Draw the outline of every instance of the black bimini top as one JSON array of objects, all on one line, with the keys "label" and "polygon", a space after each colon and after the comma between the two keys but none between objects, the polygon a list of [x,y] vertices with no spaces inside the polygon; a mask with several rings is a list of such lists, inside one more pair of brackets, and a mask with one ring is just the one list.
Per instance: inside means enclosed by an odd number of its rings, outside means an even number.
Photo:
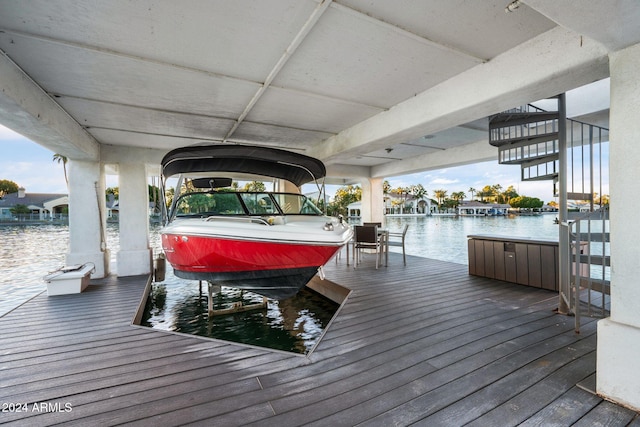
[{"label": "black bimini top", "polygon": [[324,177],[326,173],[325,166],[320,160],[294,152],[266,147],[235,145],[210,145],[206,146],[191,146],[175,149],[166,154],[162,160],[162,173],[165,178],[178,174],[208,172],[244,173],[265,176],[289,181],[298,186]]}]

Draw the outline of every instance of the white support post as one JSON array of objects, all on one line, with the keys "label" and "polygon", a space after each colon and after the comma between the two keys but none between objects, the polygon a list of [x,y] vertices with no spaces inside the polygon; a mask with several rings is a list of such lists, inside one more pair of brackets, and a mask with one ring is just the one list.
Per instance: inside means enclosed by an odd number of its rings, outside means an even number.
[{"label": "white support post", "polygon": [[611,316],[598,322],[598,328],[596,386],[598,394],[636,410],[640,410],[640,371],[638,367],[638,356],[640,350],[640,289],[637,282],[640,275],[640,247],[637,240],[640,235],[640,222],[637,217],[640,210],[640,198],[636,197],[640,188],[637,166],[640,162],[640,102],[640,78],[637,73],[640,68],[640,43],[610,55],[611,93],[610,124],[610,202],[611,270]]},{"label": "white support post", "polygon": [[120,249],[117,255],[117,276],[128,276],[150,274],[152,270],[153,256],[149,243],[149,203],[148,188],[145,165],[140,163],[120,163],[119,168],[119,227]]},{"label": "white support post", "polygon": [[296,193],[296,194],[300,193],[300,188],[298,187],[294,184],[286,180],[278,180],[277,185],[278,185],[277,190],[281,192]]},{"label": "white support post", "polygon": [[105,216],[105,190],[103,169],[99,162],[70,160],[69,165],[69,251],[66,256],[66,265],[84,264],[88,262],[95,264],[95,273],[90,277],[95,278],[102,278],[108,276],[110,255],[106,245],[105,230],[106,225]]},{"label": "white support post", "polygon": [[361,181],[362,191],[362,202],[361,217],[363,222],[384,222],[384,215],[383,182],[383,178],[366,178]]}]

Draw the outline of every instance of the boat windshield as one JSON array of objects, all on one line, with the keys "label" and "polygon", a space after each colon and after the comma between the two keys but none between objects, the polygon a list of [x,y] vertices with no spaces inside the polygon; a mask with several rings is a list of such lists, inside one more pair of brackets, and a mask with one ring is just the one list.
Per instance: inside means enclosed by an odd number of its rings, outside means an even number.
[{"label": "boat windshield", "polygon": [[313,203],[310,199],[303,195],[286,193],[273,193],[272,195],[280,207],[284,214],[320,215],[322,215],[322,213]]},{"label": "boat windshield", "polygon": [[181,196],[177,202],[175,216],[180,217],[201,217],[215,215],[245,215],[246,213],[240,201],[235,193],[207,193],[195,192],[193,193],[187,193]]},{"label": "boat windshield", "polygon": [[321,211],[304,195],[288,193],[244,192],[195,192],[184,194],[177,200],[175,217],[202,217],[219,215],[322,215]]}]

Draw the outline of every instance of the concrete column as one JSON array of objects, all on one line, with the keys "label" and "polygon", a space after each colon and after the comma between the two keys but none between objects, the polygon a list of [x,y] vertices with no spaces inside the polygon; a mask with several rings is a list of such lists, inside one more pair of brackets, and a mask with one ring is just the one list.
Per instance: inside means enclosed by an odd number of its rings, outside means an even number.
[{"label": "concrete column", "polygon": [[277,191],[289,193],[300,193],[300,188],[298,187],[294,184],[286,180],[278,180],[277,183]]},{"label": "concrete column", "polygon": [[383,178],[366,178],[361,182],[362,190],[362,197],[361,201],[362,205],[361,212],[361,216],[362,222],[380,222],[384,223],[384,209]]},{"label": "concrete column", "polygon": [[638,73],[640,66],[640,43],[610,55],[611,93],[610,122],[610,192],[611,200],[610,223],[611,245],[611,316],[598,322],[597,366],[597,392],[606,398],[640,411],[640,371],[638,367],[638,356],[640,352],[640,287],[637,282],[640,275],[640,246],[637,241],[640,234],[640,223],[637,216],[640,209],[638,166],[640,159],[640,80]]},{"label": "concrete column", "polygon": [[148,188],[145,165],[141,163],[120,163],[119,168],[119,227],[120,249],[117,255],[117,276],[128,276],[150,274],[152,270],[152,250],[149,244],[149,203]]},{"label": "concrete column", "polygon": [[66,255],[66,265],[83,264],[89,262],[93,263],[96,269],[91,278],[102,278],[108,276],[109,270],[110,253],[106,246],[105,191],[103,167],[97,162],[70,160],[68,165],[69,173],[69,251]]}]

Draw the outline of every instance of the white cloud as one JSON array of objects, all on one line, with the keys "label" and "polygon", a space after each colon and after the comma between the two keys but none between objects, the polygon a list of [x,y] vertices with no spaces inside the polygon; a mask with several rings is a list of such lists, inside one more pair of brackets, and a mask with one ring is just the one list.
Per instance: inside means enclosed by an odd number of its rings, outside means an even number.
[{"label": "white cloud", "polygon": [[433,180],[429,183],[432,185],[448,185],[455,184],[459,182],[461,182],[457,179],[439,178]]}]

